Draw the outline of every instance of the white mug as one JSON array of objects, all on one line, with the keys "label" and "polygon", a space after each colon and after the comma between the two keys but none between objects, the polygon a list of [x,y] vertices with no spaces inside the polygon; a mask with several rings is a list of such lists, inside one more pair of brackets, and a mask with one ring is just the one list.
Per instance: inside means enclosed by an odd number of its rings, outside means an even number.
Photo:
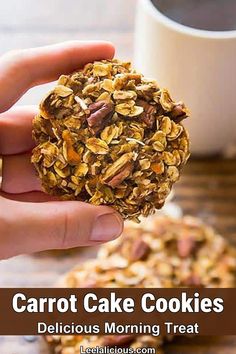
[{"label": "white mug", "polygon": [[[151,0],[139,0],[136,18],[135,43],[135,64],[138,70],[142,71],[146,76],[156,78],[161,87],[167,87],[175,100],[183,100],[191,112],[191,117],[186,120],[186,126],[190,132],[191,144],[191,151],[196,154],[213,154],[221,152],[236,140],[236,30],[213,31],[193,28],[179,23],[164,15]],[[212,12],[208,17],[215,16]]]}]

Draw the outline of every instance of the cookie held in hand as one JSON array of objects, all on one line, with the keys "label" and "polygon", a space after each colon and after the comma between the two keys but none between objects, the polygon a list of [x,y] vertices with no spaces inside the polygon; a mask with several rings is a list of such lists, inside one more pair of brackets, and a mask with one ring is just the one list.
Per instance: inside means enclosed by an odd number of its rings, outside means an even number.
[{"label": "cookie held in hand", "polygon": [[140,215],[146,216],[153,213],[155,209],[161,208],[173,185],[178,179],[181,168],[186,162],[189,156],[189,142],[188,135],[181,122],[188,115],[187,110],[182,102],[177,103],[172,100],[167,90],[160,89],[156,81],[144,77],[131,68],[131,64],[114,59],[87,64],[83,69],[66,76],[61,76],[56,87],[47,95],[40,105],[40,112],[35,118],[33,124],[33,134],[36,144],[33,153],[32,160],[37,170],[42,183],[43,190],[49,194],[58,196],[65,200],[79,200],[98,205],[103,204],[112,206],[121,213],[124,219],[130,219],[137,220]]}]

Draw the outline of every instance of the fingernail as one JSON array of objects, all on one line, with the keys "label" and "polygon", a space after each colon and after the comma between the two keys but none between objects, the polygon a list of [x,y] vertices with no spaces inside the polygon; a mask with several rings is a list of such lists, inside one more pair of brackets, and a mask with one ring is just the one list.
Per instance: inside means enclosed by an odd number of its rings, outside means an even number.
[{"label": "fingernail", "polygon": [[118,214],[114,212],[115,213],[104,214],[97,217],[93,226],[92,232],[91,235],[91,240],[94,241],[108,241],[114,239],[120,235],[123,229],[123,223],[122,219]]}]

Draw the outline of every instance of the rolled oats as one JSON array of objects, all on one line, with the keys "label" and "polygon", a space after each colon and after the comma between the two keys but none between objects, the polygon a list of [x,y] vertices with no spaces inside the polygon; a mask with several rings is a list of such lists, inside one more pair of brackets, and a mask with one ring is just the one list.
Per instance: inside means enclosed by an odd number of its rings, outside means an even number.
[{"label": "rolled oats", "polygon": [[114,59],[87,64],[84,69],[67,76],[61,76],[56,87],[46,97],[40,104],[40,113],[35,117],[33,125],[33,135],[37,145],[33,151],[32,160],[39,174],[44,192],[62,197],[62,199],[81,200],[95,204],[110,204],[126,218],[138,221],[140,215],[146,216],[154,212],[155,208],[161,208],[172,186],[179,179],[179,173],[189,156],[189,140],[188,135],[181,122],[188,115],[188,111],[182,102],[174,102],[166,89],[161,89],[154,80],[145,78],[134,70],[129,62],[124,62]]},{"label": "rolled oats", "polygon": [[[159,217],[143,223],[143,227],[130,225],[126,226],[122,237],[101,247],[98,254],[97,259],[87,261],[68,273],[64,279],[63,286],[68,287],[102,287],[121,288],[126,287],[135,288],[139,287],[143,288],[206,287],[220,288],[236,287],[236,250],[227,243],[226,239],[219,235],[211,228],[205,225],[198,219],[187,217],[178,220],[165,217]],[[150,335],[138,335],[134,336],[47,336],[48,343],[54,344],[55,354],[64,354],[69,353],[80,354],[80,346],[87,347],[110,345],[138,347],[148,346],[158,348],[158,353],[161,353],[160,345],[163,341],[163,337],[154,337]]]}]

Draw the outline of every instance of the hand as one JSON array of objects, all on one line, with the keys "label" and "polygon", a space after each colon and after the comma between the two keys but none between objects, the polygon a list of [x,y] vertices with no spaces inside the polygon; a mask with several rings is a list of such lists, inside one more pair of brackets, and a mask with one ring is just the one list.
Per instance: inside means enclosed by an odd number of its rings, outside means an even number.
[{"label": "hand", "polygon": [[61,249],[81,246],[92,245],[110,240],[119,236],[122,231],[123,223],[119,214],[109,207],[103,206],[93,206],[85,203],[73,201],[60,201],[42,193],[39,181],[33,166],[30,161],[30,152],[33,147],[32,134],[32,120],[37,111],[35,107],[23,107],[10,108],[28,89],[34,86],[57,79],[63,73],[69,73],[91,61],[114,57],[114,49],[111,44],[104,42],[81,42],[75,41],[50,46],[9,53],[0,58],[0,85],[1,89],[0,102],[0,154],[3,158],[3,174],[2,189],[0,195],[0,259],[6,258],[23,253],[29,253],[49,249]]}]

